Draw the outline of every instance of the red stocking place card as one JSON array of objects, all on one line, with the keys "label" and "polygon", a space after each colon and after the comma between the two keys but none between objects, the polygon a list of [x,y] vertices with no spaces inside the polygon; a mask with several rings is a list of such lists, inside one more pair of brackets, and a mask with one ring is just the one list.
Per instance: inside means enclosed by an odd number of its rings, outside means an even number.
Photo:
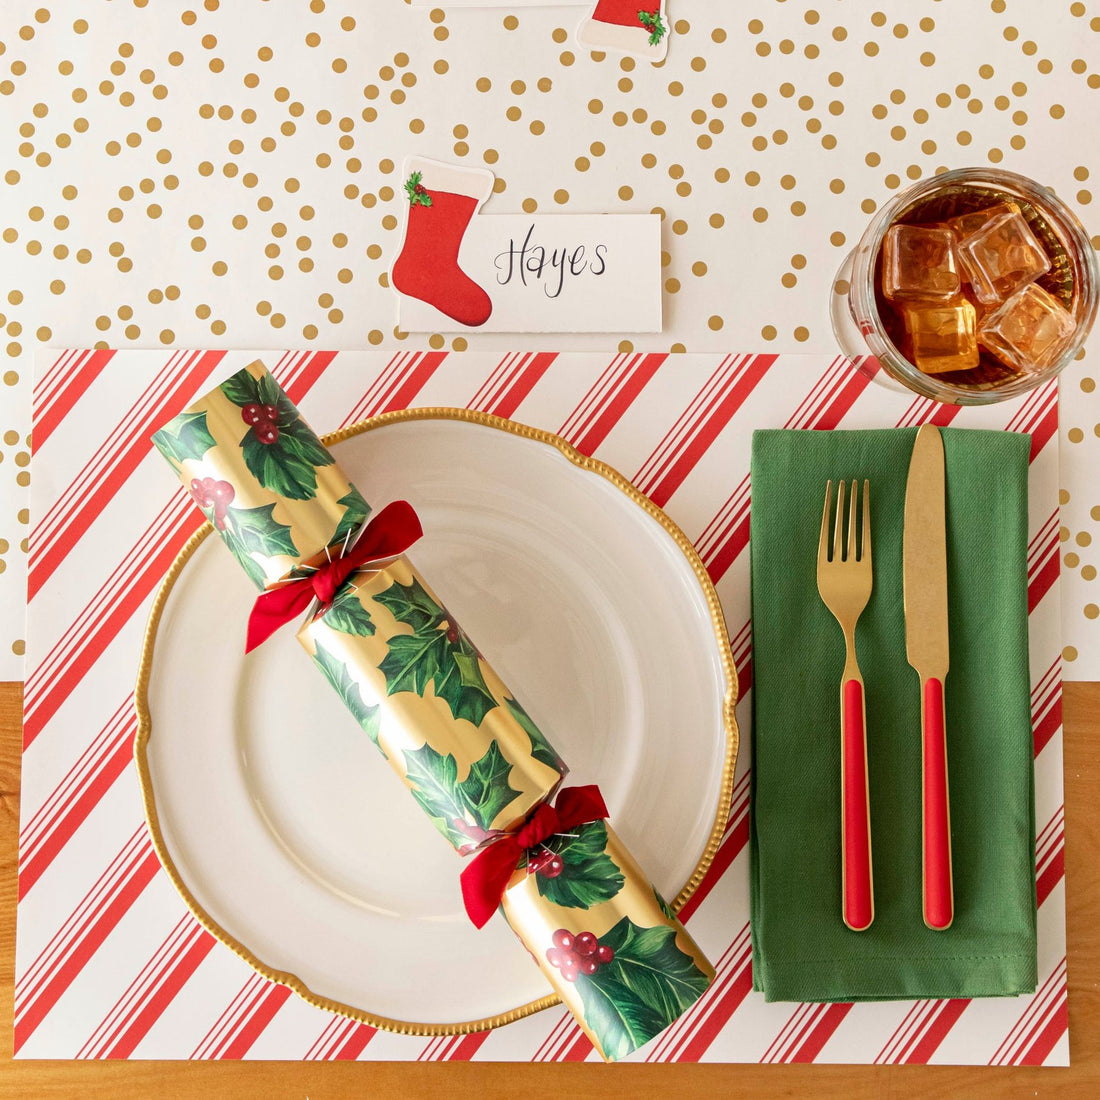
[{"label": "red stocking place card", "polygon": [[406,332],[473,331],[514,332],[660,332],[662,327],[660,217],[653,214],[591,214],[575,215],[481,214],[479,210],[492,193],[495,175],[487,170],[447,164],[413,156],[404,163],[406,218],[404,238],[391,270],[390,284],[398,296],[398,326]]},{"label": "red stocking place card", "polygon": [[[656,63],[664,60],[667,53],[670,25],[667,0],[595,0],[557,0],[554,7],[587,2],[591,12],[577,27],[576,38],[579,45],[594,51],[605,51],[630,55]],[[541,7],[551,6],[547,0],[448,0],[444,5],[431,0],[411,0],[412,5],[450,8]]]},{"label": "red stocking place card", "polygon": [[609,51],[647,59],[655,63],[663,60],[667,54],[669,25],[665,0],[598,0],[589,16],[578,26],[576,34],[578,43],[592,50]]}]

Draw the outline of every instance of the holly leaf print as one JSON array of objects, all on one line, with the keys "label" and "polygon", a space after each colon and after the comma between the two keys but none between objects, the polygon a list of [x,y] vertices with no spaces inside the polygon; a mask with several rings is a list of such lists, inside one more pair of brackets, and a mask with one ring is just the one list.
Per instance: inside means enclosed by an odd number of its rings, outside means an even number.
[{"label": "holly leaf print", "polygon": [[[253,553],[268,556],[286,555],[295,556],[297,552],[289,527],[274,520],[272,514],[275,504],[250,509],[229,508],[226,513],[224,526],[218,530],[224,541],[254,584],[263,589],[267,578],[264,570],[254,557]],[[202,508],[203,513],[217,527],[213,508]]]},{"label": "holly leaf print", "polygon": [[273,446],[281,446],[285,449],[290,448],[299,458],[315,467],[322,467],[334,464],[334,458],[325,448],[311,428],[297,416],[297,410],[290,404],[295,416],[285,426],[281,422],[282,412],[280,412],[279,439]]},{"label": "holly leaf print", "polygon": [[313,464],[302,457],[300,450],[290,438],[285,443],[282,429],[276,442],[265,444],[259,440],[251,428],[241,440],[242,454],[247,467],[260,484],[278,495],[295,500],[307,500],[316,497],[317,481]]},{"label": "holly leaf print", "polygon": [[370,705],[364,701],[359,684],[352,678],[346,664],[318,643],[313,659],[372,742],[386,755],[379,742],[381,719],[381,704]]},{"label": "holly leaf print", "polygon": [[337,503],[344,506],[345,510],[330,541],[330,545],[343,543],[349,534],[354,534],[363,524],[371,512],[371,508],[356,488],[351,486],[349,492],[339,499]]},{"label": "holly leaf print", "polygon": [[422,695],[440,670],[440,651],[445,643],[445,638],[435,633],[430,632],[426,634],[396,635],[388,641],[388,654],[378,666],[383,672],[387,682],[387,694],[392,695],[404,691]]},{"label": "holly leaf print", "polygon": [[280,523],[273,518],[274,503],[249,509],[237,509],[230,507],[227,512],[228,525],[245,550],[268,556],[284,555],[297,556],[297,548],[294,543],[290,527]]},{"label": "holly leaf print", "polygon": [[484,755],[472,764],[467,778],[459,783],[457,762],[453,755],[439,753],[427,743],[419,749],[403,751],[407,778],[417,802],[456,848],[475,846],[485,839],[496,817],[519,793],[509,785],[508,779],[512,766],[494,740]]},{"label": "holly leaf print", "polygon": [[505,702],[513,717],[529,737],[531,744],[531,757],[565,775],[566,771],[564,763],[548,741],[531,719],[521,704],[513,698],[506,697]]},{"label": "holly leaf print", "polygon": [[360,601],[354,588],[346,584],[337,594],[330,606],[325,610],[322,617],[325,624],[333,630],[346,634],[365,637],[375,635],[376,628],[368,611]]},{"label": "holly leaf print", "polygon": [[672,1023],[700,997],[709,985],[709,978],[675,942],[676,932],[669,926],[641,927],[625,916],[599,940],[613,950],[615,956],[592,975],[579,974],[575,984],[584,1005],[585,1022],[598,1037],[606,1055],[614,1060],[631,1053]]},{"label": "holly leaf print", "polygon": [[[257,380],[245,369],[221,383],[220,389],[229,400],[243,409],[248,406],[274,407],[277,413],[274,421],[264,419],[261,425],[249,427],[240,441],[245,464],[254,477],[266,488],[289,499],[307,500],[317,496],[316,468],[331,465],[335,460],[324,448],[315,434],[301,418],[297,408],[270,374],[265,374]],[[271,433],[272,438],[263,441],[256,427]]]},{"label": "holly leaf print", "polygon": [[[220,532],[222,538],[249,578],[259,589],[264,588],[266,581],[266,575],[263,569],[228,527]],[[212,522],[213,516],[213,510],[202,510]]]},{"label": "holly leaf print", "polygon": [[256,587],[262,589],[266,582],[266,576],[262,567],[250,554],[238,535],[234,531],[232,527],[234,512],[242,511],[230,508],[226,514],[226,521],[219,527],[213,506],[206,507],[196,502],[206,519],[213,526],[246,574]]},{"label": "holly leaf print", "polygon": [[289,397],[270,374],[265,374],[258,380],[257,391],[259,399],[258,403],[262,405],[272,405],[277,408],[279,414],[276,422],[280,429],[290,425],[300,419],[300,413]]},{"label": "holly leaf print", "polygon": [[520,793],[507,782],[513,766],[504,756],[497,741],[493,741],[485,755],[472,765],[468,776],[461,784],[462,800],[475,822],[484,830],[489,831],[498,814]]},{"label": "holly leaf print", "polygon": [[625,879],[620,869],[606,852],[607,838],[606,825],[602,820],[583,824],[575,830],[577,836],[557,835],[548,839],[544,846],[560,856],[564,865],[562,871],[554,878],[536,872],[536,885],[541,896],[562,907],[587,909],[613,899],[623,887]]},{"label": "holly leaf print", "polygon": [[671,907],[659,893],[654,888],[654,898],[660,910],[664,916],[670,920],[676,920],[677,918]]},{"label": "holly leaf print", "polygon": [[605,1056],[610,1061],[618,1060],[638,1049],[665,1028],[660,1015],[637,996],[635,992],[607,975],[613,960],[594,975],[578,975],[574,986],[581,995],[585,1022],[598,1039]]},{"label": "holly leaf print", "polygon": [[435,628],[447,617],[447,613],[428,593],[414,576],[411,586],[396,583],[376,596],[375,600],[387,608],[397,621],[408,624],[417,632],[430,627]]},{"label": "holly leaf print", "polygon": [[272,376],[266,373],[259,378],[255,378],[246,368],[222,382],[220,389],[231,402],[242,408],[250,404],[274,406],[278,411],[276,423],[280,429],[300,419],[300,414],[296,407]]},{"label": "holly leaf print", "polygon": [[205,411],[193,413],[181,413],[152,436],[152,441],[163,456],[177,466],[186,460],[198,460],[216,443],[207,426],[207,415]]},{"label": "holly leaf print", "polygon": [[389,639],[387,655],[378,666],[386,678],[388,695],[407,690],[423,696],[429,684],[433,686],[435,695],[446,703],[455,719],[465,719],[479,727],[487,713],[500,705],[483,679],[478,651],[442,606],[436,603],[415,577],[411,586],[397,582],[374,597],[400,621],[411,626],[414,633],[396,635]]},{"label": "holly leaf print", "polygon": [[384,759],[388,759],[388,755],[382,747],[379,740],[381,724],[381,704],[367,707],[368,713],[363,717],[359,718],[359,724],[382,755]]},{"label": "holly leaf print", "polygon": [[251,375],[247,369],[243,369],[234,375],[222,382],[219,388],[229,401],[241,407],[250,404],[263,404],[260,394],[259,381]]},{"label": "holly leaf print", "polygon": [[426,743],[421,749],[403,751],[407,780],[411,786],[411,793],[420,806],[454,847],[461,848],[470,843],[470,836],[461,827],[464,822],[464,808],[460,801],[457,780],[457,764],[453,755],[439,753]]},{"label": "holly leaf print", "polygon": [[[465,719],[479,727],[487,713],[499,705],[483,680],[476,655],[466,638],[460,636],[452,644],[444,631],[428,628],[420,633],[396,635],[388,641],[388,654],[378,666],[386,678],[388,695],[407,690],[423,696],[429,684],[433,684],[435,695],[446,703],[455,719]],[[464,645],[471,652],[463,652]]]}]

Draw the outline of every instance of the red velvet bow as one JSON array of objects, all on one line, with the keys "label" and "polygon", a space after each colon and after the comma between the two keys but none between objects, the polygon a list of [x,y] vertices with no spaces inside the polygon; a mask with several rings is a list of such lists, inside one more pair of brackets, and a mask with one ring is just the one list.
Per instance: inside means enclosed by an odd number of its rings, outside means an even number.
[{"label": "red velvet bow", "polygon": [[280,627],[303,613],[315,597],[325,606],[330,604],[346,579],[364,564],[400,555],[422,535],[421,525],[413,507],[407,501],[396,501],[375,515],[367,524],[355,545],[344,555],[322,565],[313,574],[292,581],[258,596],[248,621],[246,652],[251,652]]},{"label": "red velvet bow", "polygon": [[555,834],[566,833],[580,825],[607,817],[608,813],[599,788],[595,785],[563,789],[553,805],[542,803],[517,832],[508,834],[493,842],[476,855],[461,874],[461,887],[466,910],[472,922],[479,928],[485,925],[501,902],[510,878],[517,867],[524,852],[537,847]]}]

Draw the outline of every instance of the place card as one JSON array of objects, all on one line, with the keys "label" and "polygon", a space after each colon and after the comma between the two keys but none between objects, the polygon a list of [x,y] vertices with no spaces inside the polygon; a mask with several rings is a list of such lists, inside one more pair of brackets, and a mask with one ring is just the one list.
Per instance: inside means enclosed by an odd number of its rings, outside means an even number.
[{"label": "place card", "polygon": [[404,238],[390,272],[390,285],[398,297],[398,326],[402,331],[567,332],[650,333],[662,331],[661,264],[661,220],[656,214],[480,214],[479,209],[492,193],[494,174],[484,169],[452,165],[417,157],[408,159],[404,165],[406,217]]}]

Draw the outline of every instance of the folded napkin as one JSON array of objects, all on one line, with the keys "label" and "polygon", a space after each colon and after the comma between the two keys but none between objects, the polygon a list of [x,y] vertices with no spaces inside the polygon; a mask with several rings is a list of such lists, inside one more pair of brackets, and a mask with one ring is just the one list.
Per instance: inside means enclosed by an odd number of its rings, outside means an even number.
[{"label": "folded napkin", "polygon": [[[1034,991],[1037,977],[1033,756],[1028,655],[1027,524],[1028,436],[1008,432],[944,429],[951,664],[945,688],[955,907],[954,924],[944,932],[929,931],[922,921],[920,696],[917,675],[906,661],[902,562],[904,497],[915,428],[871,431],[757,431],[753,438],[751,542],[754,688],[751,884],[754,985],[770,1000],[838,1001],[1009,995]],[[839,685],[845,656],[841,630],[816,591],[816,555],[825,487],[828,479],[869,479],[875,588],[857,626],[856,647],[865,683],[875,919],[869,931],[852,932],[841,919],[840,758]]]}]

